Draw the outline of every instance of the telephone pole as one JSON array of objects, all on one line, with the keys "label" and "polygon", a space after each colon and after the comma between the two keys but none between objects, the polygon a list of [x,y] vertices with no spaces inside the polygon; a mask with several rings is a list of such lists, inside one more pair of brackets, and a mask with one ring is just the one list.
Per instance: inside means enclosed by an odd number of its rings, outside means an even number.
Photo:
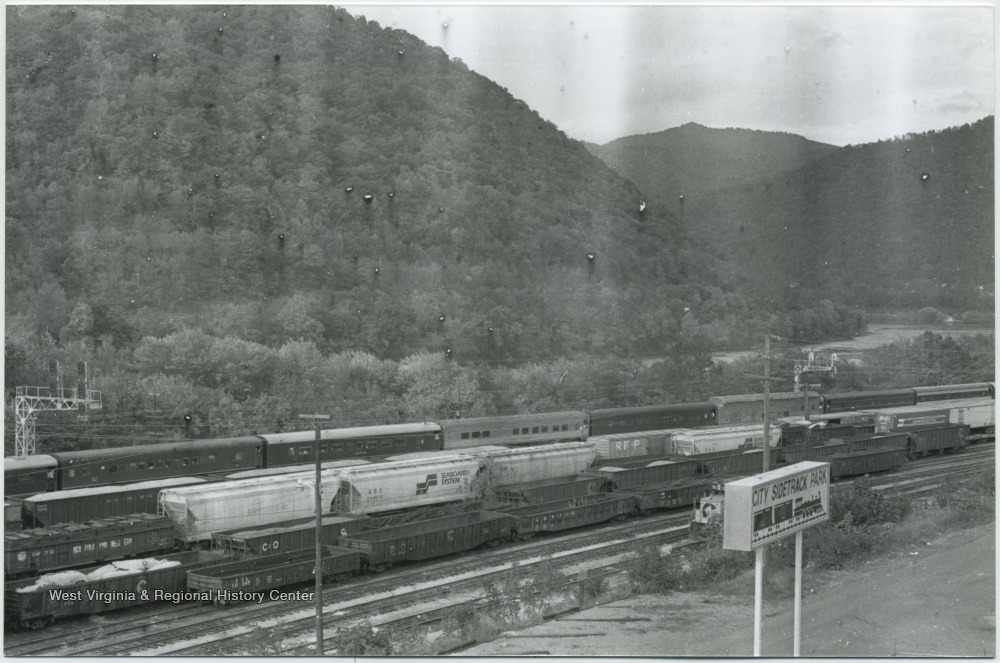
[{"label": "telephone pole", "polygon": [[315,593],[315,603],[316,621],[315,625],[316,655],[320,656],[324,655],[322,616],[322,521],[321,472],[320,437],[320,421],[330,419],[330,415],[315,414],[309,415],[300,414],[298,418],[315,420],[314,454],[315,458]]}]

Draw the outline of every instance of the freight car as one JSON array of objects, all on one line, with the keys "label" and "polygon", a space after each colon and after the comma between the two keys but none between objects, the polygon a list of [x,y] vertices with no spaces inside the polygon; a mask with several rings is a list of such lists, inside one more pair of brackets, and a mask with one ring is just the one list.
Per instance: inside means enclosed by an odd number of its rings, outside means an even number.
[{"label": "freight car", "polygon": [[[187,572],[226,560],[222,554],[205,551],[189,551],[162,556],[158,561],[179,562],[177,566],[142,571],[100,579],[88,579],[68,586],[38,585],[38,579],[22,579],[5,583],[5,622],[16,628],[39,628],[56,619],[70,616],[96,614],[144,604],[154,601],[167,601],[186,590]],[[92,577],[106,567],[91,567],[80,570],[82,576]]]},{"label": "freight car", "polygon": [[623,493],[602,493],[505,509],[503,512],[513,517],[514,521],[511,531],[511,537],[523,540],[533,537],[537,533],[561,531],[627,517],[636,511],[636,501],[634,495]]},{"label": "freight car", "polygon": [[958,451],[964,448],[969,444],[970,432],[970,426],[957,424],[952,425],[909,430],[906,435],[907,440],[905,445],[907,458],[912,459],[928,455],[933,452],[941,453]]},{"label": "freight car", "polygon": [[169,519],[147,514],[133,514],[84,523],[72,523],[46,528],[39,528],[4,534],[4,570],[6,578],[19,578],[45,572],[174,549],[174,528]]},{"label": "freight car", "polygon": [[[314,475],[306,473],[257,478],[166,489],[159,494],[159,513],[170,517],[176,528],[178,538],[187,543],[210,540],[214,532],[265,525],[315,515],[315,498]],[[323,504],[328,506],[335,497],[340,486],[340,476],[333,470],[321,472],[321,497]]]},{"label": "freight car", "polygon": [[[309,548],[315,545],[315,518],[307,518],[271,527],[216,533],[212,535],[212,549],[237,560],[281,554],[290,551]],[[370,518],[335,515],[327,515],[322,517],[320,541],[322,545],[335,545],[339,538],[360,532],[368,528]]]},{"label": "freight car", "polygon": [[[187,572],[187,590],[211,597],[212,602],[218,605],[253,600],[262,601],[264,597],[279,598],[281,594],[273,590],[313,581],[316,573],[316,556],[313,550],[300,550],[277,556],[247,559],[205,566]],[[321,557],[322,582],[327,583],[343,580],[360,571],[360,555],[357,551],[334,546],[322,546]]]},{"label": "freight car", "polygon": [[64,523],[76,523],[136,513],[156,514],[159,493],[164,489],[206,483],[206,479],[194,477],[179,477],[119,486],[103,486],[59,491],[32,496],[23,500],[23,515],[25,527],[44,527]]},{"label": "freight car", "polygon": [[445,456],[434,459],[380,463],[340,470],[338,476],[341,482],[331,510],[340,513],[357,515],[390,511],[465,499],[471,495],[471,484],[479,469],[479,461],[468,456]]},{"label": "freight car", "polygon": [[[759,421],[763,418],[762,394],[714,397],[710,402],[520,415],[463,420],[321,430],[321,458],[327,461],[369,458],[474,446],[485,441],[516,446],[540,441],[584,440],[588,437],[677,428],[699,428],[718,424]],[[314,431],[296,432],[55,453],[24,458],[5,458],[5,496],[29,495],[81,487],[117,484],[182,476],[223,476],[239,472],[297,466],[313,462]],[[828,418],[837,407],[862,407],[863,393],[830,394],[824,399],[809,391],[809,419],[816,418],[821,407]],[[924,387],[897,391],[912,394],[916,403],[916,389],[924,390],[922,398],[953,398],[974,393],[995,393],[991,382],[974,385],[954,385],[934,388]],[[772,394],[773,417],[805,415],[802,394]],[[868,399],[863,405],[874,408],[885,401]],[[834,417],[829,421],[847,423],[845,417]],[[883,399],[887,392],[874,392],[874,397]]]},{"label": "freight car", "polygon": [[675,434],[689,430],[684,427],[674,429],[642,431],[590,437],[587,441],[594,445],[596,458],[602,460],[649,456],[662,456],[669,453],[674,453],[673,441]]},{"label": "freight car", "polygon": [[[747,450],[764,447],[764,426],[756,424],[749,425],[721,426],[681,431],[673,436],[674,454],[689,456],[724,451]],[[777,447],[781,436],[781,427],[772,425],[767,433],[770,448]]]},{"label": "freight car", "polygon": [[377,572],[403,561],[418,561],[471,550],[485,544],[494,544],[510,540],[514,526],[514,519],[507,514],[484,511],[479,511],[454,516],[371,530],[340,538],[337,545],[359,551],[361,555],[363,569],[370,568]]},{"label": "freight car", "polygon": [[992,435],[995,429],[995,400],[979,398],[924,403],[912,406],[874,410],[876,431],[880,432],[913,429],[950,424],[968,424],[972,434]]},{"label": "freight car", "polygon": [[468,455],[479,459],[481,463],[490,463],[498,468],[497,485],[505,485],[550,479],[569,474],[575,474],[589,467],[595,459],[594,446],[589,442],[576,442],[544,446],[528,447],[485,451],[474,449],[467,450]]}]

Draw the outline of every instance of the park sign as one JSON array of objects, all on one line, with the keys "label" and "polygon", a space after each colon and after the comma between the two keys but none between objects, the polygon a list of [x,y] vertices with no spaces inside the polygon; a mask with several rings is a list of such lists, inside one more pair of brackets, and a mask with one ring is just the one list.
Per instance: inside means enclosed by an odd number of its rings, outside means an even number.
[{"label": "park sign", "polygon": [[829,496],[830,464],[821,462],[805,461],[725,484],[723,547],[730,550],[751,551],[771,542],[829,519]]}]

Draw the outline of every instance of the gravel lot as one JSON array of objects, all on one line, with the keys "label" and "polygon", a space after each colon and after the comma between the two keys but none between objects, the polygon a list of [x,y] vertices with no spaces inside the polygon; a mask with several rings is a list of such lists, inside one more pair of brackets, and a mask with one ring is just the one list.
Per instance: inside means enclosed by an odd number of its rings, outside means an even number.
[{"label": "gravel lot", "polygon": [[[991,525],[951,534],[848,571],[804,572],[802,655],[814,657],[958,656],[995,657],[995,527]],[[753,655],[753,576],[751,571],[734,593],[675,593],[668,596],[641,595],[579,613],[515,633],[462,652],[460,656],[520,655],[539,654],[570,656],[656,656],[748,657]],[[792,655],[793,615],[791,598],[769,598],[765,592],[762,650],[766,657],[786,657]]]}]

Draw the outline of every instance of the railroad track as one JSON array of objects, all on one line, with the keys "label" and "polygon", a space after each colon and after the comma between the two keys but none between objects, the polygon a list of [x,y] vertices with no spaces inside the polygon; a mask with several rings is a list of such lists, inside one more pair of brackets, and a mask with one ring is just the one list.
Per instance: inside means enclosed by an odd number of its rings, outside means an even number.
[{"label": "railroad track", "polygon": [[[372,597],[384,594],[383,600],[394,601],[393,605],[400,605],[404,591],[399,587],[438,582],[447,577],[482,574],[481,569],[490,565],[509,569],[513,560],[521,564],[581,548],[595,549],[617,539],[623,542],[652,537],[671,529],[683,529],[687,522],[687,513],[648,517],[598,530],[591,529],[575,531],[570,536],[538,538],[531,541],[466,554],[430,564],[402,566],[380,575],[324,587],[324,610],[334,610],[372,603]],[[314,604],[310,601],[302,604],[283,602],[237,605],[219,609],[189,604],[190,611],[172,611],[165,619],[156,614],[144,619],[132,620],[118,628],[111,640],[106,637],[56,645],[34,647],[22,652],[20,644],[7,648],[6,655],[42,654],[46,655],[117,654],[136,653],[138,647],[151,654],[179,653],[219,638],[233,628],[240,636],[254,630],[247,622],[264,625],[281,620],[297,612],[313,614]],[[193,641],[198,638],[206,640],[180,648],[176,643]]]},{"label": "railroad track", "polygon": [[[684,538],[689,517],[687,509],[631,521],[576,530],[556,538],[551,536],[460,555],[418,566],[406,565],[378,575],[325,587],[324,598],[326,641],[332,638],[330,631],[361,620],[381,619],[381,623],[400,629],[441,618],[432,615],[455,606],[461,596],[468,602],[478,601],[484,584],[510,572],[511,568],[530,568],[544,561],[557,570],[602,557],[615,557],[641,541],[660,543]],[[194,604],[151,606],[124,614],[89,617],[81,629],[80,620],[68,620],[51,626],[39,633],[13,634],[7,637],[6,656],[46,655],[131,654],[211,655],[231,652],[254,632],[280,624],[286,639],[307,638],[309,643],[293,647],[289,652],[310,652],[315,619],[313,602],[300,603],[280,602],[230,606],[222,609]],[[937,456],[910,463],[896,473],[874,478],[874,488],[919,496],[940,486],[942,475],[955,476],[976,472],[994,458],[993,445],[978,445],[958,454]],[[426,609],[427,597],[441,594],[444,587],[450,595],[444,607]],[[419,615],[404,614],[420,605]]]}]

